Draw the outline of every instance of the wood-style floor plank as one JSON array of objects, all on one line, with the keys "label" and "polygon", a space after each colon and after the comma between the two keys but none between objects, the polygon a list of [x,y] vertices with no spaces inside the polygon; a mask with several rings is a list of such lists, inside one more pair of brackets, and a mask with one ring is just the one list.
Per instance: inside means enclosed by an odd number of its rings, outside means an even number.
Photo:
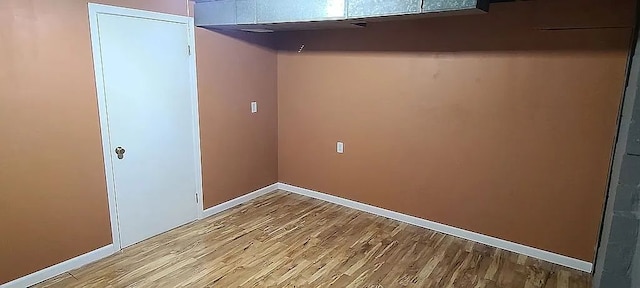
[{"label": "wood-style floor plank", "polygon": [[344,207],[294,194],[278,191],[209,218],[183,226],[125,249],[117,254],[41,283],[34,287],[366,287],[375,288],[398,287],[478,287],[575,288],[590,287],[590,275],[521,255]]}]

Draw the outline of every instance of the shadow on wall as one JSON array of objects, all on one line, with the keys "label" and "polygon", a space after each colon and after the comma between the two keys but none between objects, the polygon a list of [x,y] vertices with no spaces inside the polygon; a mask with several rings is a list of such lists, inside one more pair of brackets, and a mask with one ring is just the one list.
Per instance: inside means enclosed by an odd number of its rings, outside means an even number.
[{"label": "shadow on wall", "polygon": [[199,28],[210,33],[217,33],[229,37],[237,39],[250,44],[274,50],[277,48],[274,36],[269,33],[256,33],[237,30],[211,30],[204,28]]},{"label": "shadow on wall", "polygon": [[489,14],[457,16],[435,17],[407,21],[369,22],[367,28],[335,30],[277,32],[278,50],[297,51],[304,45],[303,51],[322,51],[423,52],[498,51],[565,50],[577,51],[584,50],[626,50],[629,30],[633,26],[635,14],[635,1],[626,0],[602,1],[607,3],[598,3],[594,0],[582,1],[557,1],[541,0],[533,1],[492,4]]}]

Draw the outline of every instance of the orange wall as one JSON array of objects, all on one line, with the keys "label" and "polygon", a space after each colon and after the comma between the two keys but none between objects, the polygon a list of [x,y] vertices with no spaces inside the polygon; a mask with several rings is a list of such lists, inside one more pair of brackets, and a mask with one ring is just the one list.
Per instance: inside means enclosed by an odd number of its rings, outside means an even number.
[{"label": "orange wall", "polygon": [[[546,1],[493,4],[487,15],[433,18],[407,22],[372,23],[365,29],[290,32],[279,34],[278,76],[279,142],[279,181],[312,189],[588,261],[593,260],[600,221],[619,106],[624,84],[626,63],[633,19],[633,1],[604,1],[581,5]],[[345,155],[335,153],[336,140],[345,142]],[[590,28],[553,31],[549,28]]]},{"label": "orange wall", "polygon": [[[632,11],[602,2],[596,10],[577,10],[574,17],[542,11],[552,1],[538,1],[493,5],[489,15],[422,20],[415,22],[373,24],[366,30],[283,33],[280,53],[273,53],[265,36],[224,35],[200,29],[196,30],[205,203],[206,208],[267,185],[279,180],[590,261],[593,255],[625,65]],[[89,35],[86,1],[0,0],[0,227],[0,284],[109,244],[111,239]],[[105,0],[93,2],[183,15],[187,14],[185,0]],[[564,31],[540,31],[532,28],[610,26],[619,28]],[[346,154],[338,156],[334,152],[336,140],[346,141]],[[248,114],[249,101],[259,101],[259,114]],[[591,5],[570,5],[558,9],[574,9]],[[302,43],[306,45],[303,53],[296,52]]]},{"label": "orange wall", "polygon": [[[111,242],[111,235],[96,97],[86,1],[68,0],[1,0],[0,5],[0,136],[0,280],[0,284],[107,245]],[[266,49],[211,32],[197,30],[197,44],[201,119],[205,208],[260,187],[274,183],[277,179],[275,54]],[[105,0],[93,2],[182,15],[187,14],[187,2],[171,0]],[[260,113],[253,115],[249,113],[249,99],[260,101]],[[272,79],[259,75],[259,71],[272,71]],[[229,159],[245,159],[238,164],[229,163]],[[232,51],[236,58],[223,56]]]},{"label": "orange wall", "polygon": [[[196,29],[199,97],[200,101],[200,120],[204,181],[203,186],[205,190],[204,199],[205,209],[277,182],[277,59],[275,51],[255,44],[204,29]],[[257,35],[248,40],[264,45],[271,45],[263,35]],[[250,101],[258,101],[258,113],[250,114]],[[241,37],[236,32],[234,37]]]}]

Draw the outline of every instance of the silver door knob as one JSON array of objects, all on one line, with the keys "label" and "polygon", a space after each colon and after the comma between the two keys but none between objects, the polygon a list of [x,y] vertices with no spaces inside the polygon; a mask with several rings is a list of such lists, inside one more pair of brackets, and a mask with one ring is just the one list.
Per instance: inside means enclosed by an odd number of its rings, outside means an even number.
[{"label": "silver door knob", "polygon": [[118,159],[123,159],[124,157],[124,153],[126,152],[124,148],[120,147],[118,147],[115,149],[115,153],[117,154]]}]

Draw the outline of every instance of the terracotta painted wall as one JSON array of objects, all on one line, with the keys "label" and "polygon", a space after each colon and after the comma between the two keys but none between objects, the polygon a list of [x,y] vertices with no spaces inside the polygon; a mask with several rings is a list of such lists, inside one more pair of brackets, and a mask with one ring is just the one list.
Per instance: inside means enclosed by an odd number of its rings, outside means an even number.
[{"label": "terracotta painted wall", "polygon": [[[107,245],[111,243],[111,237],[96,97],[86,1],[2,0],[0,7],[0,236],[0,284]],[[275,53],[246,41],[199,30],[196,38],[199,70],[204,190],[207,207],[260,187],[274,183],[277,179],[276,128]],[[102,0],[94,2],[181,15],[187,15],[187,2],[170,0]],[[260,114],[249,115],[249,99],[260,101]],[[256,71],[272,71],[272,80]],[[239,164],[228,164],[229,159],[245,159]],[[231,51],[235,52],[236,58],[221,57]],[[256,83],[256,89],[245,87],[250,83]],[[254,59],[252,64],[245,59]]]},{"label": "terracotta painted wall", "polygon": [[[631,21],[627,10],[605,4],[605,9],[576,11],[574,18],[558,17],[529,2],[495,5],[490,15],[459,18],[440,18],[408,23],[380,23],[361,31],[322,31],[306,33],[284,33],[277,59],[264,36],[228,35],[197,29],[197,39],[205,208],[254,190],[279,180],[591,261],[600,212],[623,75]],[[0,0],[0,250],[0,284],[109,244],[111,240],[87,16],[86,1]],[[187,14],[185,1],[100,0],[95,2],[182,15]],[[602,26],[618,28],[563,31],[541,31],[534,28]],[[335,140],[345,141],[347,153],[338,157],[334,152]],[[259,101],[259,114],[248,114],[249,101]],[[288,52],[297,51],[301,44],[307,45],[302,54]]]},{"label": "terracotta painted wall", "polygon": [[[627,56],[633,20],[633,1],[593,1],[579,5],[542,0],[495,4],[487,15],[432,18],[408,22],[372,23],[365,29],[281,33],[279,39],[278,72],[279,146],[279,181],[331,194],[588,261],[593,260],[600,221],[619,106],[624,84]],[[336,154],[336,140],[345,142],[345,154]],[[581,28],[560,31],[554,28]]]},{"label": "terracotta painted wall", "polygon": [[[266,35],[252,34],[249,39],[246,33],[234,33],[230,36],[199,28],[196,32],[198,79],[200,106],[200,120],[204,179],[203,180],[205,209],[277,182],[277,53],[268,47],[272,45]],[[258,101],[258,113],[250,114],[250,101]]]}]

